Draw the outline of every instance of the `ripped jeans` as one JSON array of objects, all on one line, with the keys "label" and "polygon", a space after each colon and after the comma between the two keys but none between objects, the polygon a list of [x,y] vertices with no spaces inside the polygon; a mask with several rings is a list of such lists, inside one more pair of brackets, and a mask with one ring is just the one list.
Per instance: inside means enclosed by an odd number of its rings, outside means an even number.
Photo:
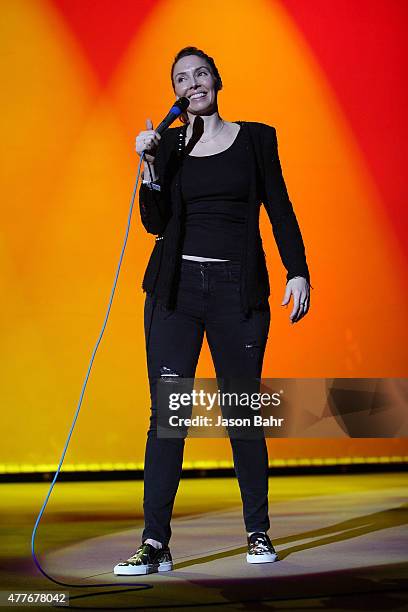
[{"label": "ripped jeans", "polygon": [[[240,305],[240,262],[231,261],[217,262],[204,262],[182,259],[175,310],[169,310],[157,302],[152,295],[146,294],[144,318],[147,360],[151,401],[150,427],[147,433],[144,470],[144,498],[143,502],[145,525],[141,540],[152,538],[167,545],[171,537],[170,523],[174,503],[182,472],[184,438],[158,438],[156,433],[157,415],[157,379],[168,374],[194,379],[205,331],[217,377],[261,377],[263,359],[270,323],[270,309],[253,310],[247,318]],[[267,531],[270,526],[268,511],[268,454],[265,438],[255,439],[234,439],[230,437],[235,471],[241,492],[245,527],[248,532]]]}]

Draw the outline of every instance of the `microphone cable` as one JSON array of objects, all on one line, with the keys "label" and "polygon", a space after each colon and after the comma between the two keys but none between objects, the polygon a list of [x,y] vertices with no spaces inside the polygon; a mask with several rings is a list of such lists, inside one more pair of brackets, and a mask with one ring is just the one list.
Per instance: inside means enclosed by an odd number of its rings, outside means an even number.
[{"label": "microphone cable", "polygon": [[128,582],[117,582],[94,584],[75,584],[59,581],[48,574],[41,566],[35,552],[35,540],[38,527],[63,463],[72,434],[82,403],[85,390],[93,363],[95,355],[103,335],[109,315],[125,250],[129,233],[130,225],[137,188],[140,176],[140,168],[145,155],[145,150],[140,157],[136,180],[132,196],[125,236],[125,237],[112,289],[108,307],[102,329],[94,349],[82,389],[78,405],[74,417],[62,454],[58,467],[42,507],[39,513],[33,529],[31,541],[31,551],[33,560],[39,571],[47,578],[56,584],[68,587],[89,588],[94,588],[120,586],[135,587],[136,591],[154,588],[152,584]]}]

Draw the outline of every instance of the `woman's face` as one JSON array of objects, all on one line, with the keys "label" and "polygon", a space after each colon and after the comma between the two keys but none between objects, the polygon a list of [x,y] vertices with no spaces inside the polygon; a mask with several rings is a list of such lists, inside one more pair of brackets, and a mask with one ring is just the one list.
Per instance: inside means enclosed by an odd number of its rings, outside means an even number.
[{"label": "woman's face", "polygon": [[189,55],[179,59],[175,65],[173,71],[173,80],[174,88],[177,98],[184,97],[188,98],[190,102],[188,109],[188,113],[195,115],[201,115],[212,114],[217,108],[217,100],[216,81],[206,60],[196,55]]}]

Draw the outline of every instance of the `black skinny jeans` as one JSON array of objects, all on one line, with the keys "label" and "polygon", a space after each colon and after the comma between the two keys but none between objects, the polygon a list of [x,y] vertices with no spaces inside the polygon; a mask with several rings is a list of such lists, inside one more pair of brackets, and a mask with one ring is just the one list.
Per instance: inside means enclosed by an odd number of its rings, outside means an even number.
[{"label": "black skinny jeans", "polygon": [[[156,429],[157,419],[157,380],[162,375],[171,372],[187,378],[194,378],[205,330],[217,377],[245,377],[260,378],[270,322],[270,309],[254,310],[246,317],[240,305],[240,263],[232,261],[218,262],[200,262],[183,259],[175,309],[170,311],[158,303],[150,294],[146,294],[144,320],[147,358],[151,400],[150,428],[147,433],[144,474],[144,509],[145,527],[141,539],[153,538],[167,545],[171,537],[170,523],[174,502],[182,472],[184,438],[158,438]],[[267,531],[270,526],[268,511],[268,454],[265,438],[255,439],[235,439],[230,437],[235,470],[241,493],[246,531]]]}]

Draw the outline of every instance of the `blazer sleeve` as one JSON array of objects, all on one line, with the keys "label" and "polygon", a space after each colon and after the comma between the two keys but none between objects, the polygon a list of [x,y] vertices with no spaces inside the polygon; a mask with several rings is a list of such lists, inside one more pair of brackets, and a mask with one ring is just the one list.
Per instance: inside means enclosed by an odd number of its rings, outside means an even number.
[{"label": "blazer sleeve", "polygon": [[[139,196],[139,207],[141,220],[144,227],[148,233],[157,235],[163,233],[171,214],[167,190],[164,177],[165,151],[164,132],[159,143],[154,163],[154,168],[158,179],[154,182],[161,190],[152,189],[143,183],[140,185]],[[150,178],[148,173],[146,179]]]},{"label": "blazer sleeve", "polygon": [[298,223],[287,190],[283,175],[279,157],[277,137],[275,128],[265,124],[263,141],[264,187],[263,202],[272,226],[274,236],[282,262],[287,271],[287,281],[296,276],[305,277],[310,285],[310,277],[306,258],[304,245]]}]

